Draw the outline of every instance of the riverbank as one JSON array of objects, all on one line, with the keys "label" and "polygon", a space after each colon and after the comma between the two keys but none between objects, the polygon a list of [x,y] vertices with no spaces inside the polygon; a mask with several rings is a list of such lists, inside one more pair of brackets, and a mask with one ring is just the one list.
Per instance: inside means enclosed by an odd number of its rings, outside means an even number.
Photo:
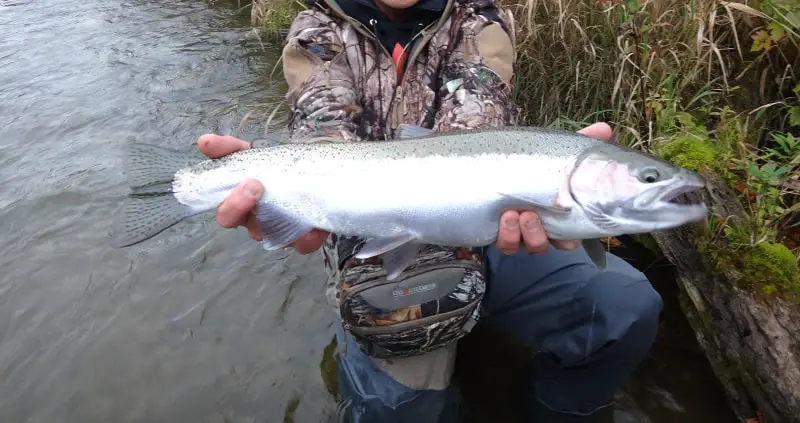
[{"label": "riverbank", "polygon": [[[647,151],[706,175],[710,186],[699,198],[713,209],[707,222],[638,239],[677,265],[681,302],[713,367],[728,391],[734,409],[741,419],[762,415],[763,421],[800,421],[800,328],[795,323],[800,315],[800,273],[798,263],[800,236],[800,182],[797,171],[800,160],[800,82],[797,74],[800,6],[790,0],[760,0],[743,2],[656,0],[531,0],[519,3],[501,0],[516,18],[518,57],[516,100],[524,112],[520,123],[576,129],[596,121],[608,121],[615,129],[616,142]],[[253,24],[275,29],[286,26],[303,4],[288,0],[256,0],[252,8]]]}]

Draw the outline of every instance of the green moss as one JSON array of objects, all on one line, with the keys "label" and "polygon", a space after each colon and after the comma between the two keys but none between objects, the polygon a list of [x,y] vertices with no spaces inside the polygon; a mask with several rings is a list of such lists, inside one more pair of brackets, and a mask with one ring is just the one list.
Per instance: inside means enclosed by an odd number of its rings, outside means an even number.
[{"label": "green moss", "polygon": [[713,172],[718,173],[723,171],[722,162],[723,155],[721,149],[715,145],[709,140],[690,134],[673,136],[673,137],[660,146],[659,153],[664,159],[682,167],[692,170],[702,172]]}]

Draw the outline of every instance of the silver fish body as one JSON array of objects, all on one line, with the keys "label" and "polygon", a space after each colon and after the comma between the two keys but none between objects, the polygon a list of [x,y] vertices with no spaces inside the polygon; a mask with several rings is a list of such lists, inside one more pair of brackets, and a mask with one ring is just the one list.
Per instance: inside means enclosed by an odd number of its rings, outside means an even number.
[{"label": "silver fish body", "polygon": [[[403,125],[400,132],[403,139],[394,141],[346,143],[321,141],[246,150],[219,159],[196,161],[176,152],[144,144],[132,145],[128,174],[133,191],[119,222],[114,245],[129,246],[149,238],[189,216],[215,209],[237,184],[250,177],[261,181],[265,189],[256,209],[267,249],[283,248],[313,227],[342,235],[365,237],[368,241],[357,255],[362,258],[380,255],[392,279],[407,266],[421,244],[456,246],[484,246],[496,241],[500,216],[507,209],[535,209],[550,239],[593,240],[598,237],[645,232],[675,227],[705,217],[704,205],[679,205],[668,202],[677,194],[704,186],[697,174],[643,154],[573,132],[529,127],[513,127],[433,134],[421,128]],[[602,250],[586,245],[594,261],[602,261]]]}]

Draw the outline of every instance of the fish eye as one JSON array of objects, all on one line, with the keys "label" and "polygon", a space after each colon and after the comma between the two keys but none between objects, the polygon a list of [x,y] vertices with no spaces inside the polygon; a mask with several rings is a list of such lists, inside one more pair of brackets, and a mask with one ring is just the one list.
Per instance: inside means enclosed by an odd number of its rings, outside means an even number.
[{"label": "fish eye", "polygon": [[660,176],[658,171],[653,168],[649,168],[643,170],[640,174],[640,181],[647,183],[654,183],[658,181]]}]

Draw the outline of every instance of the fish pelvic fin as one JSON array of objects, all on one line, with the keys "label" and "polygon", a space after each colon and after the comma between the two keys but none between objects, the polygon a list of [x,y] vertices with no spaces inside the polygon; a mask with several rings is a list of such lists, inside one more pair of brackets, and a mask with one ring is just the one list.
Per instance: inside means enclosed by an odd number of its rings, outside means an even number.
[{"label": "fish pelvic fin", "polygon": [[284,248],[299,238],[306,233],[311,231],[313,227],[303,221],[299,218],[283,210],[276,206],[259,202],[255,208],[254,213],[258,220],[262,236],[261,246],[266,250],[276,250]]},{"label": "fish pelvic fin", "polygon": [[110,244],[114,248],[121,248],[140,243],[160,233],[183,220],[198,213],[189,207],[182,204],[169,192],[158,193],[154,188],[145,193],[132,194],[125,200],[122,209],[117,216],[114,226],[114,230]]},{"label": "fish pelvic fin", "polygon": [[403,271],[411,265],[419,250],[420,245],[415,242],[415,237],[410,234],[403,234],[395,237],[373,238],[368,239],[362,248],[355,256],[358,259],[364,259],[376,256],[380,256],[389,281],[396,279]]},{"label": "fish pelvic fin", "polygon": [[607,260],[605,248],[601,241],[595,237],[591,239],[586,239],[582,240],[582,245],[584,249],[592,261],[597,267],[601,269],[605,269],[607,265]]},{"label": "fish pelvic fin", "polygon": [[130,143],[128,147],[126,173],[131,192],[125,200],[122,208],[116,216],[110,244],[114,248],[120,248],[137,244],[154,236],[183,220],[198,213],[190,207],[179,202],[173,194],[172,185],[175,173],[181,168],[195,164],[208,159],[198,153],[179,151],[145,143]]},{"label": "fish pelvic fin", "polygon": [[417,138],[426,136],[434,133],[433,129],[429,129],[409,124],[403,123],[398,125],[398,127],[396,130],[397,138],[402,139]]},{"label": "fish pelvic fin", "polygon": [[128,153],[126,165],[126,173],[129,186],[134,189],[169,183],[173,181],[176,172],[182,168],[191,166],[209,159],[194,149],[190,151],[182,151],[145,143],[130,143],[128,147]]}]

